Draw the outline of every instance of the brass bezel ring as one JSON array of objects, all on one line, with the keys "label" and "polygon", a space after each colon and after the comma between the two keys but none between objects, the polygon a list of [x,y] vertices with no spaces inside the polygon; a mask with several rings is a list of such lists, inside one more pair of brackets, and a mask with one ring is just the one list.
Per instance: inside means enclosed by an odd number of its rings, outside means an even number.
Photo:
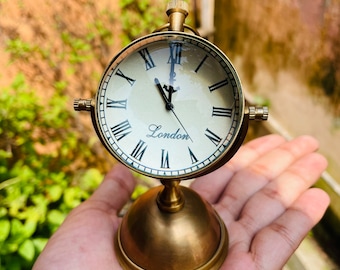
[{"label": "brass bezel ring", "polygon": [[[169,30],[170,24],[171,23],[168,23],[160,27],[153,31],[153,33]],[[186,24],[183,24],[184,29],[189,30],[193,33],[198,36],[201,36],[199,32],[197,30],[190,26]]]}]

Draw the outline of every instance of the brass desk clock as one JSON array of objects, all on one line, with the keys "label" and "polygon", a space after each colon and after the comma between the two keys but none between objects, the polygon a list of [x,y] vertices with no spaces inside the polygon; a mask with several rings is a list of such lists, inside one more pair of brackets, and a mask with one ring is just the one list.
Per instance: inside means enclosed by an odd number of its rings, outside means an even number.
[{"label": "brass desk clock", "polygon": [[148,176],[161,180],[162,186],[151,189],[134,202],[124,217],[114,240],[116,255],[124,269],[218,269],[227,255],[228,247],[228,234],[225,225],[214,209],[195,192],[188,188],[179,185],[181,180],[191,179],[212,172],[227,162],[239,148],[245,136],[249,120],[267,120],[268,109],[264,107],[246,107],[239,77],[228,58],[213,44],[199,36],[196,30],[184,24],[187,13],[187,3],[175,0],[169,3],[167,13],[170,22],[154,33],[135,40],[114,57],[108,66],[101,80],[95,99],[77,99],[74,103],[75,110],[90,110],[95,129],[101,141],[114,157],[129,168]]}]

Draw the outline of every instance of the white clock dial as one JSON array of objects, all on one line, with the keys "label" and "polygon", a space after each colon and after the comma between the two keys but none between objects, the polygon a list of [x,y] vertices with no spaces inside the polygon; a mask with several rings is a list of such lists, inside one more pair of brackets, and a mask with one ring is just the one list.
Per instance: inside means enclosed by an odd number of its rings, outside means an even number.
[{"label": "white clock dial", "polygon": [[185,179],[194,177],[203,173],[220,162],[230,149],[235,141],[241,126],[244,114],[244,100],[238,76],[228,59],[213,45],[201,38],[183,33],[165,32],[150,35],[134,42],[122,51],[112,60],[105,73],[100,84],[96,99],[96,121],[101,139],[112,154],[125,165],[144,174],[163,179]]}]

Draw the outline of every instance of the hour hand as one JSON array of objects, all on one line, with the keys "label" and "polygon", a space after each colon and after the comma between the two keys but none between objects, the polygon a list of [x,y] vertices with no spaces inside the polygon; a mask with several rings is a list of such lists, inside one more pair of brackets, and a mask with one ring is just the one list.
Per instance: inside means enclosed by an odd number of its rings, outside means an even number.
[{"label": "hour hand", "polygon": [[165,103],[165,106],[167,110],[172,110],[174,106],[173,105],[166,96],[160,83],[158,79],[156,78],[155,77],[154,81],[163,99]]}]

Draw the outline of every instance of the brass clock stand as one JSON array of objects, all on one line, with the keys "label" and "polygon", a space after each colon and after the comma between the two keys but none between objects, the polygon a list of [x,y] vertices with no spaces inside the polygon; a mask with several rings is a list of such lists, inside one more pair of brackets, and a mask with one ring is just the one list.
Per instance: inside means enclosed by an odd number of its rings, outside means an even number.
[{"label": "brass clock stand", "polygon": [[[228,249],[228,235],[227,230],[223,222],[211,205],[204,201],[197,193],[190,189],[179,185],[180,181],[172,180],[163,180],[162,186],[151,189],[136,200],[124,217],[115,239],[115,249],[117,257],[124,269],[201,269],[218,269],[227,255]],[[168,5],[167,14],[170,22],[159,30],[166,29],[173,31],[183,31],[185,27],[194,32],[196,31],[183,23],[188,14],[185,1],[173,1]]]},{"label": "brass clock stand", "polygon": [[163,183],[165,188],[159,187],[153,188],[136,200],[124,217],[115,239],[115,246],[116,254],[120,262],[124,269],[218,269],[223,262],[227,254],[228,248],[228,236],[226,228],[223,222],[211,206],[206,202],[195,192],[188,188],[179,185],[179,181],[168,181]]}]

